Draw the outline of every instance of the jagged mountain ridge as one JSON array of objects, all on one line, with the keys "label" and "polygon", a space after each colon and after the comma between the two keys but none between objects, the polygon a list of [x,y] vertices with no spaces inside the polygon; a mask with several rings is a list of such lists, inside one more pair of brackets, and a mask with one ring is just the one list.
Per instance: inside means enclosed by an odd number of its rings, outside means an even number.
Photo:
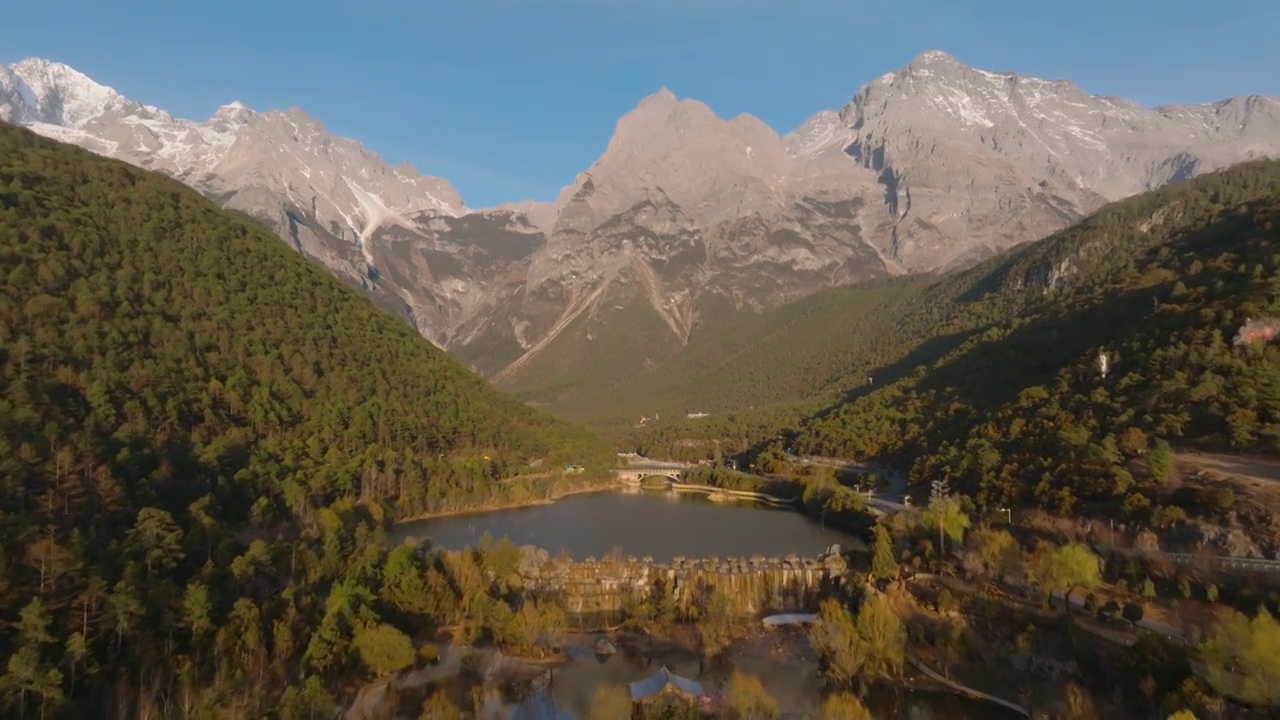
[{"label": "jagged mountain ridge", "polygon": [[844,109],[821,112],[785,138],[749,114],[725,121],[704,104],[659,90],[619,120],[606,152],[552,203],[522,203],[471,212],[444,180],[389,166],[354,141],[329,136],[319,123],[297,110],[256,113],[233,102],[204,124],[181,120],[122,97],[65,66],[30,60],[0,71],[0,118],[177,177],[219,201],[266,222],[302,251],[414,323],[424,335],[490,376],[534,399],[568,391],[586,376],[603,383],[657,366],[704,324],[742,310],[771,307],[831,286],[907,272],[930,271],[965,265],[1005,247],[1048,235],[1113,200],[1240,161],[1280,153],[1280,101],[1253,96],[1207,105],[1147,109],[1127,101],[1088,95],[1071,83],[971,69],[945,53],[932,51],[862,87]]},{"label": "jagged mountain ridge", "polygon": [[1145,108],[1131,101],[1087,94],[1068,80],[1043,80],[1010,72],[990,72],[968,67],[942,51],[928,51],[899,71],[888,73],[865,85],[843,109],[818,113],[786,138],[794,157],[811,159],[843,155],[875,173],[886,194],[885,208],[894,223],[881,249],[910,270],[934,270],[1050,233],[1098,209],[1101,205],[1240,162],[1280,153],[1280,100],[1258,96],[1237,97],[1211,104]]},{"label": "jagged mountain ridge", "polygon": [[370,239],[387,226],[415,224],[411,218],[424,213],[454,217],[468,212],[455,189],[442,179],[423,175],[407,163],[393,168],[355,141],[329,135],[321,123],[300,110],[255,112],[238,101],[222,106],[204,123],[177,118],[158,108],[138,103],[64,65],[39,59],[28,59],[0,69],[0,119],[29,128],[41,134],[177,178],[231,209],[239,210],[271,226],[297,248],[348,281],[366,287],[384,305],[405,315],[405,301],[396,293],[385,293],[372,282]]}]

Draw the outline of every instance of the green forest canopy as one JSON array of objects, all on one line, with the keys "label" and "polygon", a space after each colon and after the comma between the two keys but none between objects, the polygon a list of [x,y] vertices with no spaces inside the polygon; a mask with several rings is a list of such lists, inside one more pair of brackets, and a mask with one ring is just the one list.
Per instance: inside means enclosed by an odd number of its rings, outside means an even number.
[{"label": "green forest canopy", "polygon": [[897,350],[900,336],[893,323],[902,304],[915,302],[933,279],[912,277],[835,288],[759,314],[749,311],[695,332],[687,345],[653,369],[616,386],[586,388],[548,404],[548,409],[611,433],[632,426],[641,415],[681,419],[688,413],[702,410],[717,418],[759,407],[821,407],[824,398],[828,403],[841,391],[866,383],[878,360]]},{"label": "green forest canopy", "polygon": [[[1079,500],[1098,501],[1148,520],[1152,499],[1135,490],[1128,461],[1151,452],[1161,456],[1170,444],[1229,451],[1280,451],[1280,348],[1273,342],[1234,342],[1246,321],[1280,317],[1280,161],[1245,164],[1110,206],[1078,226],[996,259],[960,310],[992,318],[955,349],[894,383],[860,394],[804,423],[794,440],[798,452],[866,459],[887,459],[910,465],[917,482],[949,476],[953,486],[973,492],[980,507],[999,507],[1013,502],[1032,503],[1068,514]],[[1100,352],[1107,355],[1110,367],[1104,378],[1097,363]]]},{"label": "green forest canopy", "polygon": [[[759,314],[747,313],[695,333],[687,346],[662,364],[617,386],[568,397],[546,405],[552,410],[630,442],[665,448],[671,437],[742,439],[744,430],[754,443],[851,396],[859,396],[928,366],[978,333],[1018,318],[1027,307],[1056,302],[1042,292],[1053,268],[1043,252],[1062,243],[1081,242],[1107,246],[1098,222],[1105,218],[1146,213],[1166,195],[1154,194],[1115,203],[1093,217],[1046,240],[1018,246],[965,270],[940,276],[915,275],[830,289]],[[663,422],[649,423],[643,433],[632,432],[638,415],[660,413]],[[712,413],[708,419],[685,423],[685,413],[694,408]],[[1096,255],[1074,260],[1088,270]]]},{"label": "green forest canopy", "polygon": [[[1198,354],[1215,330],[1228,345],[1245,319],[1280,315],[1275,303],[1274,213],[1280,164],[1262,160],[1111,204],[1086,220],[1039,242],[1023,244],[966,270],[939,277],[909,278],[833,290],[733,323],[728,331],[696,338],[669,362],[608,393],[609,403],[590,396],[550,406],[555,410],[590,423],[624,446],[639,448],[653,456],[692,459],[712,455],[754,454],[799,439],[805,452],[910,463],[942,442],[966,442],[976,413],[996,410],[1025,388],[1056,392],[1051,379],[1070,366],[1082,377],[1095,377],[1097,351],[1106,348],[1118,367],[1105,385],[1115,391],[1152,379],[1134,371],[1133,357],[1164,358],[1180,383],[1195,380],[1203,358],[1170,357],[1194,342]],[[1263,394],[1259,405],[1246,398],[1236,421],[1253,429],[1237,432],[1237,448],[1268,437],[1265,395],[1270,389],[1275,350],[1256,345],[1251,352],[1231,346],[1227,368],[1248,365],[1250,375],[1220,378],[1244,395]],[[1218,405],[1210,439],[1202,428],[1170,433],[1155,422],[1133,425],[1183,443],[1198,440],[1223,448],[1225,407]],[[613,417],[611,408],[661,408],[662,420],[636,429],[634,417]],[[675,408],[717,409],[710,417],[690,420]],[[1131,402],[1145,403],[1147,395],[1130,395]],[[932,429],[923,437],[916,433],[924,423]],[[1121,418],[1127,410],[1106,409]]]},{"label": "green forest canopy", "polygon": [[381,528],[389,518],[551,492],[566,480],[553,471],[569,462],[606,474],[616,457],[601,440],[503,395],[257,225],[218,207],[176,182],[0,123],[0,364],[0,647],[10,659],[0,672],[0,704],[6,716],[49,714],[131,716],[180,688],[213,704],[262,696],[268,702],[290,687],[292,708],[316,706],[327,681],[351,666],[350,633],[380,633],[378,593],[384,556]]}]

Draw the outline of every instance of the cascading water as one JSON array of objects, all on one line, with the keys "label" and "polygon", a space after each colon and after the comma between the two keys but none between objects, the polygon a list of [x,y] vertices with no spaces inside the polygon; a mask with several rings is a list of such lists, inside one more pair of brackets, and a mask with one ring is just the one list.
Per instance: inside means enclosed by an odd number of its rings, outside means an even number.
[{"label": "cascading water", "polygon": [[728,596],[731,613],[743,615],[812,609],[820,598],[841,588],[849,572],[848,564],[836,547],[817,558],[779,557],[676,559],[670,563],[659,563],[649,559],[586,560],[581,562],[551,559],[545,551],[524,547],[520,571],[526,589],[536,594],[556,597],[573,614],[584,616],[618,614],[637,602],[648,602],[657,607],[668,592],[678,610],[687,611],[716,589]]}]

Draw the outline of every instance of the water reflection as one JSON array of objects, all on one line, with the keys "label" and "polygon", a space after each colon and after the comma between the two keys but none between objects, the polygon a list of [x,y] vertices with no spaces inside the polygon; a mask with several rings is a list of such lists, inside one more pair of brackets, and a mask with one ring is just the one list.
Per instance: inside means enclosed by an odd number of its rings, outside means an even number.
[{"label": "water reflection", "polygon": [[666,493],[636,493],[606,492],[564,498],[554,504],[413,522],[398,526],[390,533],[393,543],[408,537],[429,538],[435,544],[452,550],[475,544],[486,531],[495,538],[509,537],[516,545],[534,545],[554,553],[564,550],[573,558],[601,557],[615,549],[638,557],[651,556],[660,563],[676,556],[703,557],[748,557],[756,554],[774,556],[793,553],[803,556],[816,556],[832,544],[855,545],[858,540],[819,524],[794,511],[740,503],[716,504],[701,496]]},{"label": "water reflection", "polygon": [[[625,686],[629,683],[652,675],[664,664],[674,673],[699,681],[708,692],[722,691],[733,668],[723,664],[706,666],[691,654],[672,652],[650,657],[623,653],[603,658],[584,648],[575,648],[573,662],[555,670],[549,687],[517,700],[491,703],[486,717],[508,720],[581,720],[587,716],[593,694],[600,685]],[[961,697],[934,693],[914,693],[894,688],[875,688],[863,699],[876,720],[1010,720],[1019,716],[1004,709]],[[749,659],[734,660],[737,668],[760,678],[764,687],[777,702],[784,718],[815,717],[824,687],[813,665],[800,660]]]}]

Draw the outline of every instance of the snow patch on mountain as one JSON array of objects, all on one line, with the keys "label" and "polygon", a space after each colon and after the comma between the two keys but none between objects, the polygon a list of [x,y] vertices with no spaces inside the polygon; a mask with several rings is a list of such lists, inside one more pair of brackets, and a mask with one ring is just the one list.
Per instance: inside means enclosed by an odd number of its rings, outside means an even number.
[{"label": "snow patch on mountain", "polygon": [[392,225],[398,225],[410,229],[415,227],[414,223],[402,215],[390,209],[375,195],[366,191],[348,178],[344,178],[345,183],[355,196],[361,210],[362,225],[357,233],[361,249],[370,267],[375,264],[369,249],[369,242],[377,230]]},{"label": "snow patch on mountain", "polygon": [[122,98],[114,89],[95,82],[85,75],[63,64],[36,58],[28,58],[9,67],[10,76],[16,80],[14,84],[26,112],[9,121],[22,124],[38,122],[72,128],[79,128],[108,109],[121,104]]},{"label": "snow patch on mountain", "polygon": [[27,123],[28,128],[44,136],[61,142],[78,145],[98,154],[110,156],[117,154],[119,143],[96,137],[80,129],[39,122]]},{"label": "snow patch on mountain", "polygon": [[1280,103],[1270,98],[1234,98],[1214,104],[1150,109],[1124,99],[1090,95],[1071,82],[971,68],[943,51],[926,51],[905,66],[864,85],[840,111],[820,111],[785,138],[790,155],[807,162],[852,158],[857,165],[876,172],[890,220],[879,240],[879,250],[912,271],[945,268],[961,256],[986,253],[1043,236],[1113,200],[1118,200],[1192,175],[1250,159],[1280,155]]},{"label": "snow patch on mountain", "polygon": [[217,197],[241,196],[240,209],[272,222],[282,222],[284,216],[310,217],[319,227],[328,227],[326,219],[343,217],[346,227],[337,229],[338,236],[353,238],[367,259],[371,257],[367,244],[378,229],[391,224],[413,229],[412,215],[431,212],[457,217],[468,210],[445,180],[422,175],[408,165],[392,168],[358,142],[328,135],[322,126],[299,109],[258,113],[237,100],[221,107],[204,123],[174,117],[160,109],[135,102],[63,64],[32,58],[0,69],[0,120],[26,126],[37,133],[172,176]]},{"label": "snow patch on mountain", "polygon": [[[1112,200],[1248,159],[1280,154],[1280,101],[1252,95],[1208,104],[1148,109],[1127,100],[1089,95],[1070,82],[972,68],[935,49],[861,87],[843,109],[820,111],[784,138],[749,114],[725,120],[705,104],[660,89],[620,119],[603,155],[550,203],[516,203],[472,212],[445,180],[421,174],[409,163],[390,166],[358,142],[335,136],[300,109],[254,111],[241,102],[229,102],[200,123],[131,100],[65,66],[36,59],[0,68],[0,119],[178,178],[220,202],[264,221],[295,247],[409,321],[424,335],[495,378],[518,378],[586,355],[560,352],[561,343],[602,336],[616,311],[637,310],[660,321],[654,347],[681,345],[697,324],[725,310],[772,307],[823,288],[904,272],[945,270],[1055,231]],[[636,357],[636,372],[662,358]]]}]

